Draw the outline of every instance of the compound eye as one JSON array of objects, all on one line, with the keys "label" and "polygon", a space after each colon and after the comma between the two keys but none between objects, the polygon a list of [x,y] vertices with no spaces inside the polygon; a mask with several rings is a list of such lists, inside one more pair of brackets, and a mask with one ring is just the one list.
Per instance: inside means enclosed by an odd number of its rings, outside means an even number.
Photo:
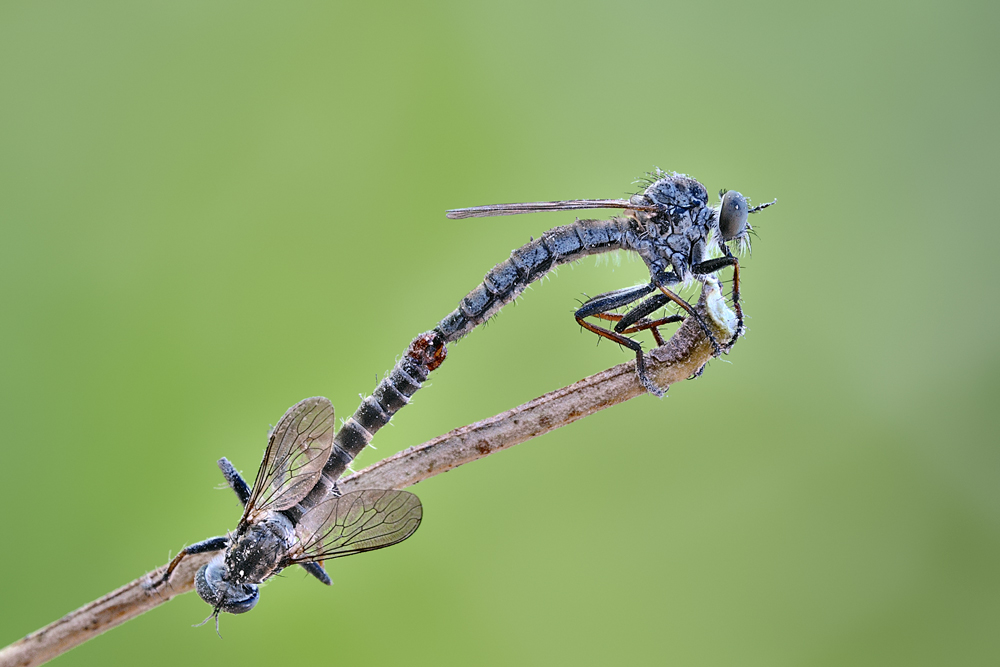
[{"label": "compound eye", "polygon": [[221,578],[223,569],[220,561],[217,559],[199,568],[195,576],[195,587],[198,593],[206,602],[222,611],[235,614],[244,613],[251,610],[259,600],[259,591],[256,585],[246,585],[232,584]]},{"label": "compound eye", "polygon": [[719,225],[722,241],[730,241],[742,235],[746,229],[748,214],[748,205],[743,195],[738,192],[730,190],[725,193],[722,200],[719,217]]}]

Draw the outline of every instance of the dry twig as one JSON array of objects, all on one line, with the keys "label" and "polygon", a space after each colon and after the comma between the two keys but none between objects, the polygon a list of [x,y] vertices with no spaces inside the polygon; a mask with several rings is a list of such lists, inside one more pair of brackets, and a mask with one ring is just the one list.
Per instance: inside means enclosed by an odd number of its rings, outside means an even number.
[{"label": "dry twig", "polygon": [[[602,372],[488,419],[455,430],[421,445],[412,447],[341,480],[338,484],[343,491],[368,488],[401,489],[469,462],[526,441],[603,409],[646,393],[636,376],[633,360]],[[0,667],[26,667],[41,664],[98,635],[192,589],[195,572],[217,554],[191,554],[176,568],[167,584],[154,591],[148,584],[163,574],[166,564],[0,650]],[[665,345],[651,351],[648,356],[649,373],[659,386],[665,387],[696,374],[712,356],[712,346],[697,323],[688,318]],[[710,326],[719,340],[727,340],[734,332],[736,318],[726,306],[717,283],[711,281],[704,288],[697,310]]]}]

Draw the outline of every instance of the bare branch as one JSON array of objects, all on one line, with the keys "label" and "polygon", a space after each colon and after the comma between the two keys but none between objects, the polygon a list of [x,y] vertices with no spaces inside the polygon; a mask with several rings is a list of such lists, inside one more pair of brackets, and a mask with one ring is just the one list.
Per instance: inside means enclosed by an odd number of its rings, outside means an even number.
[{"label": "bare branch", "polygon": [[[373,488],[400,489],[490,454],[508,448],[603,409],[646,393],[637,378],[633,361],[612,368],[550,393],[496,416],[455,430],[421,445],[412,447],[341,480],[338,484],[342,490]],[[96,636],[194,588],[194,574],[217,553],[192,554],[182,560],[165,584],[154,589],[149,584],[164,574],[166,564],[0,650],[0,667],[27,667],[41,664]],[[696,374],[712,356],[712,346],[697,323],[689,317],[666,344],[649,352],[647,363],[650,376],[663,388]],[[704,288],[696,310],[707,323],[719,340],[726,340],[735,332],[736,318],[726,306],[717,283],[712,279]]]},{"label": "bare branch", "polygon": [[163,565],[156,570],[76,610],[0,650],[0,667],[24,667],[39,665],[104,632],[144,613],[178,595],[189,592],[194,586],[194,576],[198,569],[218,554],[208,553],[193,555],[183,560],[174,571],[169,582],[155,591],[149,587],[149,581],[163,574],[167,566]]},{"label": "bare branch", "polygon": [[[606,408],[647,393],[639,381],[632,361],[609,369],[547,394],[498,415],[455,430],[378,462],[338,482],[338,486],[344,491],[366,488],[404,488],[459,466],[526,441]],[[712,358],[713,348],[700,326],[689,317],[666,344],[651,351],[647,358],[649,374],[660,387],[665,387],[693,376]],[[697,309],[719,340],[727,340],[735,333],[736,317],[726,306],[717,284],[710,284],[704,290]]]}]

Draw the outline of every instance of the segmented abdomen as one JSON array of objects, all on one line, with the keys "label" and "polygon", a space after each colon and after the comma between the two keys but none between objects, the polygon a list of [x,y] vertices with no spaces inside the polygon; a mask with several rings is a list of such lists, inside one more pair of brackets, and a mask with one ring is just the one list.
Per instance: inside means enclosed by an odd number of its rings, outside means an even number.
[{"label": "segmented abdomen", "polygon": [[327,497],[335,482],[383,426],[404,406],[446,357],[446,343],[458,340],[520,294],[528,285],[542,277],[556,266],[574,261],[588,255],[619,249],[633,249],[636,232],[631,219],[616,218],[609,220],[583,220],[547,231],[539,238],[512,252],[510,258],[494,267],[486,276],[483,283],[461,301],[459,308],[442,320],[436,328],[415,338],[402,358],[347,420],[335,436],[333,449],[320,479],[307,496],[296,506],[283,513],[296,523],[306,511]]},{"label": "segmented abdomen", "polygon": [[284,512],[295,522],[309,509],[327,497],[334,483],[368,444],[376,432],[388,423],[394,414],[409,402],[410,397],[419,390],[431,371],[435,370],[445,359],[447,352],[444,341],[435,330],[419,335],[414,339],[401,359],[379,383],[372,395],[365,398],[353,415],[346,420],[334,439],[333,448],[319,481],[305,498],[295,507]]},{"label": "segmented abdomen", "polygon": [[624,218],[614,218],[609,220],[579,220],[572,224],[554,228],[546,232],[539,238],[513,251],[509,259],[496,265],[485,277],[483,283],[462,299],[458,308],[442,320],[435,329],[447,343],[460,339],[516,298],[527,286],[541,278],[556,266],[574,261],[588,255],[619,249],[631,249],[631,241],[634,237],[633,220]]}]

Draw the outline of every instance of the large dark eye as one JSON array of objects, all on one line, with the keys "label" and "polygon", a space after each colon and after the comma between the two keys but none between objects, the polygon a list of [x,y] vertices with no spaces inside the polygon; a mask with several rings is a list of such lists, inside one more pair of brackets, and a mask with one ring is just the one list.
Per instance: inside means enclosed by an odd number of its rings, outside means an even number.
[{"label": "large dark eye", "polygon": [[719,217],[719,225],[722,241],[729,241],[742,235],[746,229],[748,213],[747,203],[743,195],[738,192],[730,190],[726,192],[723,197]]}]

